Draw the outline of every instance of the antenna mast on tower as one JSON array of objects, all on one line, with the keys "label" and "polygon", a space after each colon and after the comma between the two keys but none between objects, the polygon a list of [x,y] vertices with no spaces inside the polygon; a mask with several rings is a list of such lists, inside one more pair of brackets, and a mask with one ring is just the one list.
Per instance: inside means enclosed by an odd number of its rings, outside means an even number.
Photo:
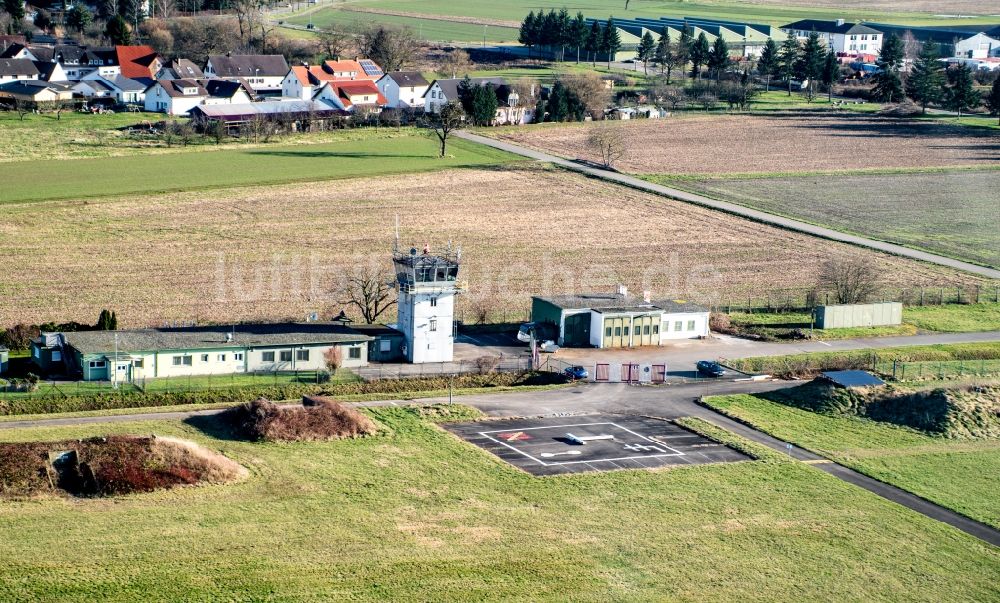
[{"label": "antenna mast on tower", "polygon": [[399,217],[397,213],[395,216],[395,238],[393,250],[394,254],[399,253],[399,243],[400,239],[399,230]]}]

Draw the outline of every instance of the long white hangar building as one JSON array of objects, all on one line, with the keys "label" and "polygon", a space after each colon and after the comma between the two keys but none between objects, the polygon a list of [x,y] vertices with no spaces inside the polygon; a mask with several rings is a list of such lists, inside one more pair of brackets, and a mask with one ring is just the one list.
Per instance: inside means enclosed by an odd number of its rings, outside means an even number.
[{"label": "long white hangar building", "polygon": [[683,300],[657,300],[629,297],[623,286],[617,294],[594,293],[532,298],[532,320],[536,323],[548,323],[558,326],[558,344],[567,347],[617,348],[661,345],[670,340],[688,339],[709,336],[709,309]]}]

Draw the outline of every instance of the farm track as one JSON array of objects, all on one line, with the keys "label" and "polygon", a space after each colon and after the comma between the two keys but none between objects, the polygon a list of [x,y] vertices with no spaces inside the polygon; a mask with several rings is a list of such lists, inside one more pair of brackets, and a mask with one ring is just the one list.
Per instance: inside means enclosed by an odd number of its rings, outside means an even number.
[{"label": "farm track", "polygon": [[467,132],[457,132],[461,138],[534,159],[551,163],[589,176],[685,202],[695,204],[782,228],[845,243],[869,248],[895,255],[952,268],[992,279],[1000,279],[1000,270],[985,267],[954,259],[885,242],[849,234],[756,210],[732,203],[721,201],[652,183],[624,174],[572,161],[547,153],[504,141],[496,140]]}]

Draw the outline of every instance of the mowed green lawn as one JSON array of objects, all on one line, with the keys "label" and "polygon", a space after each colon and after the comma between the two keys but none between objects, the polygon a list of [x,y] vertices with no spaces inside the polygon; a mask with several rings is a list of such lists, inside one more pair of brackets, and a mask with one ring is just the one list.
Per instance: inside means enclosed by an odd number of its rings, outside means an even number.
[{"label": "mowed green lawn", "polygon": [[518,159],[504,152],[456,139],[449,140],[447,158],[438,158],[438,142],[427,136],[413,134],[388,139],[379,137],[320,144],[259,146],[254,148],[91,159],[19,162],[0,164],[5,181],[0,190],[0,204],[66,198],[102,197],[115,195],[309,181],[416,172],[459,167],[476,167],[500,164]]},{"label": "mowed green lawn", "polygon": [[753,395],[706,397],[707,404],[782,439],[814,451],[878,479],[892,484],[985,523],[1000,527],[1000,498],[997,494],[1000,471],[1000,440],[954,440],[929,436],[914,430],[860,418],[824,415],[784,405]]},{"label": "mowed green lawn", "polygon": [[1000,267],[1000,214],[999,210],[1000,169],[840,175],[836,174],[744,178],[714,178],[684,181],[682,187],[716,198],[840,230],[912,247],[989,266]]},{"label": "mowed green lawn", "polygon": [[56,439],[119,432],[171,434],[193,439],[233,457],[250,469],[250,479],[234,485],[197,487],[125,497],[117,501],[44,499],[0,504],[0,600],[90,601],[179,600],[562,600],[921,601],[996,600],[999,596],[1000,550],[797,462],[782,460],[535,479],[460,440],[401,407],[369,411],[391,431],[389,436],[329,443],[262,444],[217,440],[181,423],[167,421],[0,432],[0,440]]}]

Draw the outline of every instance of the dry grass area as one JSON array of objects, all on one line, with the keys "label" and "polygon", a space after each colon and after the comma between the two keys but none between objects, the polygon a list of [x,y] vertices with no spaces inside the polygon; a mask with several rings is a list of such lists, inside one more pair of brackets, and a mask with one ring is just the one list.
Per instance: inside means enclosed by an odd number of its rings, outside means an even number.
[{"label": "dry grass area", "polygon": [[[618,169],[636,174],[727,174],[793,172],[830,170],[985,166],[1000,161],[1000,134],[973,128],[855,113],[820,111],[750,115],[712,115],[622,122],[614,125],[626,129],[632,142],[628,158],[617,165]],[[537,128],[497,130],[498,137],[568,157],[599,161],[599,157],[587,144],[589,131],[598,124],[571,124]]]},{"label": "dry grass area", "polygon": [[[743,0],[747,3],[782,7],[795,6],[823,9],[839,9],[846,12],[845,18],[850,18],[850,11],[857,9],[869,11],[884,11],[888,12],[903,11],[914,13],[919,12],[947,15],[1000,15],[1000,7],[993,3],[985,0],[908,0],[904,1],[898,0]],[[954,25],[962,25],[962,21],[956,21]]]},{"label": "dry grass area", "polygon": [[974,283],[973,276],[784,231],[713,211],[540,166],[519,166],[502,169],[468,169],[319,183],[164,194],[152,197],[52,202],[7,207],[0,228],[0,255],[8,268],[0,284],[0,324],[71,320],[92,321],[102,308],[114,308],[123,327],[158,325],[168,320],[235,321],[288,318],[304,319],[309,311],[339,312],[338,285],[353,268],[377,261],[387,269],[395,217],[399,215],[403,245],[443,244],[450,239],[464,247],[462,278],[470,282],[470,294],[463,297],[460,308],[481,297],[497,300],[495,308],[526,310],[530,296],[584,290],[610,290],[617,283],[663,296],[712,302],[813,285],[823,260],[867,254],[876,259],[887,285]]}]

